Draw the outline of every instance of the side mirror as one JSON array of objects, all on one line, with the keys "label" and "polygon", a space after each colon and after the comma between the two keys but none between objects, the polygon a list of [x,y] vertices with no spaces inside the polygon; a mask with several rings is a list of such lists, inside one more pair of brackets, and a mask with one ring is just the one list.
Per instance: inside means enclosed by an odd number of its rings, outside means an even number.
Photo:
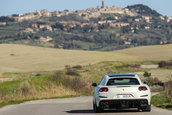
[{"label": "side mirror", "polygon": [[97,87],[97,83],[92,83],[93,88],[94,87]]},{"label": "side mirror", "polygon": [[144,84],[148,84],[145,80],[144,83]]}]

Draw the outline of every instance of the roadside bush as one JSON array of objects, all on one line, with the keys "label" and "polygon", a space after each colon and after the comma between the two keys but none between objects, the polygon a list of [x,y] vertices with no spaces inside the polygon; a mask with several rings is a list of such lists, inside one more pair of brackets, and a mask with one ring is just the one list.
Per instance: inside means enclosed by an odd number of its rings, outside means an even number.
[{"label": "roadside bush", "polygon": [[80,93],[82,93],[87,94],[87,95],[91,93],[92,88],[91,87],[88,83],[89,82],[85,80],[77,77],[75,79],[74,77],[72,84],[73,84],[72,87],[74,90]]},{"label": "roadside bush", "polygon": [[28,82],[23,82],[22,84],[21,82],[20,89],[21,93],[25,96],[26,96],[31,93],[31,91],[30,86]]},{"label": "roadside bush", "polygon": [[151,75],[151,73],[148,73],[147,71],[145,72],[144,72],[143,76],[146,77],[150,77]]},{"label": "roadside bush", "polygon": [[172,99],[172,81],[170,81],[166,83],[165,86],[166,96],[171,99]]},{"label": "roadside bush", "polygon": [[162,61],[158,63],[159,67],[165,67],[166,65],[166,61]]},{"label": "roadside bush", "polygon": [[172,60],[170,61],[162,61],[158,63],[159,65],[159,67],[168,67],[172,66]]},{"label": "roadside bush", "polygon": [[61,85],[60,84],[66,87],[67,88],[68,88],[77,92],[81,94],[87,94],[87,95],[91,93],[91,89],[92,90],[90,85],[87,83],[90,83],[86,80],[85,80],[78,76],[74,78],[69,76],[65,76],[63,73],[58,71],[59,72],[57,72],[52,76],[52,80],[56,82],[57,85]]},{"label": "roadside bush", "polygon": [[77,66],[73,66],[72,68],[77,69],[82,69],[82,66],[80,65],[75,65]]},{"label": "roadside bush", "polygon": [[63,82],[64,81],[63,78],[63,73],[59,71],[55,72],[56,73],[52,76],[52,80],[55,82],[57,83],[55,84],[59,84]]},{"label": "roadside bush", "polygon": [[66,70],[66,73],[67,75],[80,76],[80,75],[76,69],[72,68],[70,67],[72,66],[67,65],[65,66]]}]

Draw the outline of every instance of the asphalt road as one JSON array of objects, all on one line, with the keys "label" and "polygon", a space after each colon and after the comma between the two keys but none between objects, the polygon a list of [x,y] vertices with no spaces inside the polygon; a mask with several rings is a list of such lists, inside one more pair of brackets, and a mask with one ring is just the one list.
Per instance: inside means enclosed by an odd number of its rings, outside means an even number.
[{"label": "asphalt road", "polygon": [[0,115],[100,115],[123,115],[172,115],[172,111],[167,110],[154,107],[153,105],[152,107],[152,111],[150,112],[139,112],[135,110],[118,110],[108,111],[101,113],[94,113],[92,110],[92,97],[76,97],[76,98],[58,99],[54,99],[35,101],[28,102],[21,104],[8,106],[0,109]]}]

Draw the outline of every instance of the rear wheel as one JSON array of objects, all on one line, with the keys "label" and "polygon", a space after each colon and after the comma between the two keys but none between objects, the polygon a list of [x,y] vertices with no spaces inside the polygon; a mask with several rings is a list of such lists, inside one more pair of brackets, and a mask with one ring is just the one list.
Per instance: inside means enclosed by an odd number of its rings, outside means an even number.
[{"label": "rear wheel", "polygon": [[103,109],[99,107],[97,107],[97,106],[93,101],[93,109],[95,113],[99,113],[103,111]]},{"label": "rear wheel", "polygon": [[151,110],[151,105],[149,105],[145,108],[141,110],[144,112],[150,112]]}]

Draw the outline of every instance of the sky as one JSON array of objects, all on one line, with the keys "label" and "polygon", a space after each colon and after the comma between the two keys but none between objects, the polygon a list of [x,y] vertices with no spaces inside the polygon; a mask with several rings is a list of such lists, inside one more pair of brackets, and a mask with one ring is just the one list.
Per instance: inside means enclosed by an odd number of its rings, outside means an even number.
[{"label": "sky", "polygon": [[[42,9],[46,9],[49,11],[53,11],[57,10],[62,11],[66,9],[71,10],[77,10],[84,9],[92,7],[96,8],[97,6],[101,6],[101,1],[103,0],[0,0],[0,16],[5,16],[13,14],[22,14],[32,12],[39,11]],[[123,8],[129,5],[139,4],[143,4],[148,6],[155,10],[161,14],[165,16],[169,16],[172,17],[172,0],[105,0],[105,2],[107,6],[111,6],[115,5],[119,7]]]}]

